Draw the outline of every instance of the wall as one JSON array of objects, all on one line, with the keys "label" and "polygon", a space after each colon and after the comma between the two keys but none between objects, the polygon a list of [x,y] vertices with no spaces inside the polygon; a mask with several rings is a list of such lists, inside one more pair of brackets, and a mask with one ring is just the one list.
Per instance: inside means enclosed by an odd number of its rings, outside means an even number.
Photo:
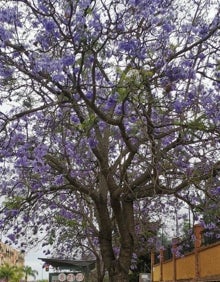
[{"label": "wall", "polygon": [[220,278],[220,242],[215,244],[214,244],[205,248],[202,248],[199,253],[200,267],[200,276],[203,277],[209,277],[219,275]]},{"label": "wall", "polygon": [[152,273],[152,281],[156,282],[159,281],[190,281],[194,280],[201,281],[220,281],[220,240],[217,243],[206,246],[202,246],[202,227],[197,225],[194,229],[195,241],[194,251],[190,253],[186,254],[182,257],[177,257],[175,256],[177,245],[173,244],[173,256],[171,260],[164,261],[163,250],[160,250],[160,264],[154,264],[155,255],[151,255],[152,263],[151,261]]},{"label": "wall", "polygon": [[194,254],[188,254],[181,258],[176,259],[176,278],[177,280],[184,279],[191,279],[195,277],[195,268],[194,263],[195,265],[195,259]]}]

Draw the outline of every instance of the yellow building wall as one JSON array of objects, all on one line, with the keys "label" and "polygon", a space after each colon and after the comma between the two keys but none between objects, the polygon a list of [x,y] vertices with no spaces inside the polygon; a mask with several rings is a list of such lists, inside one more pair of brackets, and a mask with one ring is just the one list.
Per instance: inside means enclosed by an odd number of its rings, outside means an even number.
[{"label": "yellow building wall", "polygon": [[195,277],[195,259],[194,252],[193,254],[187,255],[181,258],[178,258],[176,261],[176,279],[190,279]]},{"label": "yellow building wall", "polygon": [[200,250],[199,254],[200,270],[200,277],[213,276],[219,275],[220,277],[220,244],[216,245],[213,245],[211,248],[210,246]]}]

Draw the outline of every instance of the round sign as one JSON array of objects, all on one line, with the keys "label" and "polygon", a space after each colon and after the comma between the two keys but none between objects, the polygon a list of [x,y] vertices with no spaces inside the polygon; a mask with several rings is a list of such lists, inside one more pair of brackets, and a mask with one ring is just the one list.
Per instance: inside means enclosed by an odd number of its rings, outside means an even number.
[{"label": "round sign", "polygon": [[69,282],[71,282],[75,280],[75,275],[71,273],[67,274],[66,280]]},{"label": "round sign", "polygon": [[81,273],[77,273],[76,276],[76,281],[78,281],[79,282],[84,280],[84,275]]},{"label": "round sign", "polygon": [[66,279],[66,274],[64,273],[60,273],[58,276],[58,280],[62,282],[64,282]]}]

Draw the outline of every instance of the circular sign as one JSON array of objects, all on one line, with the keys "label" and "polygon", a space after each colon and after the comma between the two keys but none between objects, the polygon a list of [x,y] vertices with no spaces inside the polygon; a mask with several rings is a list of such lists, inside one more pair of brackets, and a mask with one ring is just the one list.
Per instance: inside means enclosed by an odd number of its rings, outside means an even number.
[{"label": "circular sign", "polygon": [[58,280],[62,282],[64,282],[66,279],[66,274],[64,273],[60,273],[58,276]]},{"label": "circular sign", "polygon": [[77,273],[76,276],[76,281],[78,281],[79,282],[84,280],[84,275],[81,273]]},{"label": "circular sign", "polygon": [[69,282],[71,282],[75,280],[75,275],[72,273],[68,273],[70,274],[67,274],[66,280]]}]

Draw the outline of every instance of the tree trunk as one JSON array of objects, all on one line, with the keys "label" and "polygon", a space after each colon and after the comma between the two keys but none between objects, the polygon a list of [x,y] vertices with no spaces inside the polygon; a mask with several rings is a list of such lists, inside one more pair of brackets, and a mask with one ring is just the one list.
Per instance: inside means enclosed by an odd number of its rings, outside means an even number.
[{"label": "tree trunk", "polygon": [[[112,212],[109,211],[107,203],[107,198],[104,198],[96,200],[97,216],[98,221],[99,225],[99,237],[100,249],[103,261],[107,271],[109,275],[109,282],[124,282],[128,281],[128,275],[131,263],[134,245],[134,220],[133,201],[125,201],[121,198],[117,196],[117,197],[111,194],[111,204]],[[114,247],[119,247],[119,252],[117,255],[114,251]],[[112,223],[114,219],[115,223]]]},{"label": "tree trunk", "polygon": [[112,282],[127,282],[129,281],[128,274],[120,273],[117,274],[117,275],[110,277],[109,276],[109,281]]},{"label": "tree trunk", "polygon": [[120,249],[119,256],[117,260],[111,264],[111,266],[108,270],[109,274],[109,278],[111,282],[122,282],[129,281],[128,276],[129,271],[133,252],[134,244],[134,221],[133,202],[121,201],[117,199],[112,199],[112,205],[115,215],[120,236]]},{"label": "tree trunk", "polygon": [[97,258],[96,256],[96,260],[97,276],[97,282],[103,282],[105,274],[105,270],[103,264],[103,263],[98,256]]},{"label": "tree trunk", "polygon": [[128,271],[124,270],[120,265],[119,261],[115,261],[112,265],[111,269],[108,270],[109,276],[109,281],[112,282],[126,282],[130,281],[128,279]]}]

